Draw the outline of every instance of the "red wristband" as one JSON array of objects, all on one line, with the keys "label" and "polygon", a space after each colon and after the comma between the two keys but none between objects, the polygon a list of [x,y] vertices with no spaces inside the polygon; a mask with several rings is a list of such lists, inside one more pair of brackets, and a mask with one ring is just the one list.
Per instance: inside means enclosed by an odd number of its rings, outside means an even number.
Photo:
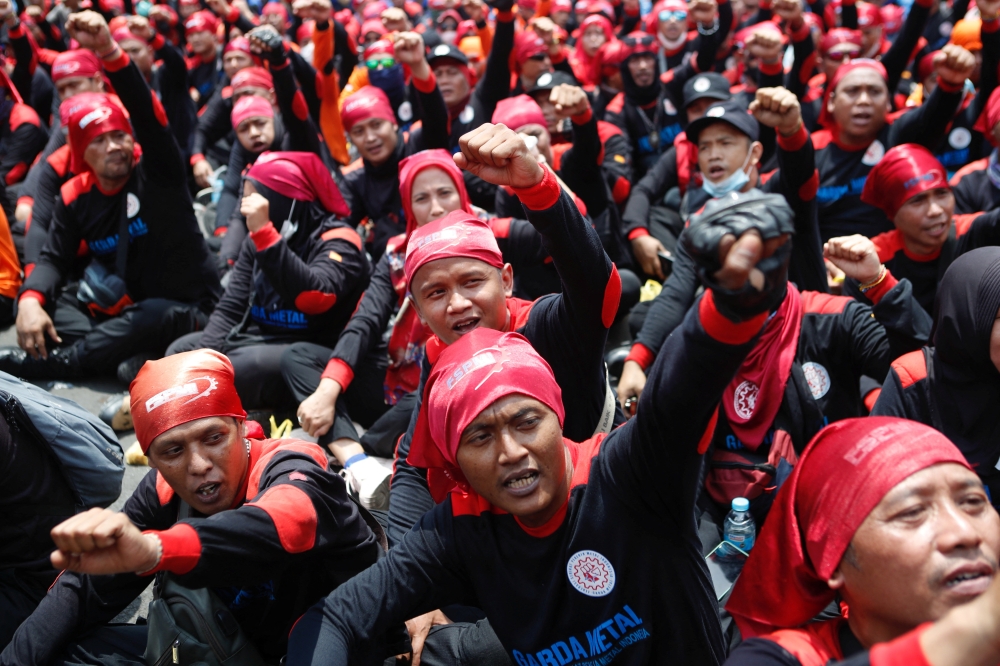
[{"label": "red wristband", "polygon": [[647,347],[641,343],[634,343],[631,348],[625,360],[626,362],[631,361],[638,363],[645,372],[648,368],[655,361],[656,355]]},{"label": "red wristband", "polygon": [[27,297],[29,297],[37,299],[40,305],[44,307],[45,303],[45,298],[42,293],[35,290],[26,290],[19,296],[18,300],[19,302],[23,300]]},{"label": "red wristband", "polygon": [[554,174],[550,169],[543,167],[544,177],[537,185],[524,188],[512,188],[524,206],[535,211],[545,210],[555,205],[561,194],[561,188]]},{"label": "red wristband", "polygon": [[436,79],[432,69],[429,73],[428,79],[419,79],[414,76],[412,80],[414,86],[420,93],[429,94],[433,92],[436,86]]},{"label": "red wristband", "polygon": [[702,326],[708,335],[717,341],[725,344],[734,345],[744,344],[754,338],[761,330],[768,317],[768,312],[761,313],[746,321],[738,323],[731,321],[718,311],[714,302],[714,292],[707,289],[699,303],[699,318]]},{"label": "red wristband", "polygon": [[169,571],[176,574],[184,574],[190,572],[197,564],[200,558],[202,548],[200,539],[194,527],[187,523],[178,523],[167,530],[163,531],[148,530],[142,534],[155,534],[160,540],[162,549],[160,560],[154,568],[141,574],[148,575],[162,571]]},{"label": "red wristband", "polygon": [[810,138],[809,132],[805,128],[804,123],[800,122],[799,129],[793,134],[789,136],[783,136],[780,132],[776,132],[776,140],[779,147],[788,152],[794,152],[800,150]]},{"label": "red wristband", "polygon": [[279,232],[277,231],[272,222],[268,223],[256,231],[249,234],[258,252],[268,249],[279,242],[282,238]]},{"label": "red wristband", "polygon": [[644,227],[638,227],[628,232],[628,238],[630,241],[635,239],[639,237],[647,236],[651,235],[648,229]]}]

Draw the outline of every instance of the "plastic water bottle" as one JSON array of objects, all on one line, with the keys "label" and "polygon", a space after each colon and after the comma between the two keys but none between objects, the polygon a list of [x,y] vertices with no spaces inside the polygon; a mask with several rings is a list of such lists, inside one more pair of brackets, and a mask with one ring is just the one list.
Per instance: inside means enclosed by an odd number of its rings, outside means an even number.
[{"label": "plastic water bottle", "polygon": [[738,547],[742,550],[749,553],[754,546],[756,531],[755,522],[749,511],[749,501],[742,497],[732,499],[731,510],[724,521],[723,532],[724,540]]}]

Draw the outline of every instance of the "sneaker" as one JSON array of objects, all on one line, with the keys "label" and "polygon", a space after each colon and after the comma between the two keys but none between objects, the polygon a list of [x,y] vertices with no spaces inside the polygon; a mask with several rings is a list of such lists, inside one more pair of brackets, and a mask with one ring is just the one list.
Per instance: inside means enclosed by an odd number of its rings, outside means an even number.
[{"label": "sneaker", "polygon": [[110,426],[116,432],[133,430],[133,423],[130,410],[130,397],[128,392],[110,397],[101,407],[99,414],[100,419]]},{"label": "sneaker", "polygon": [[392,460],[370,456],[353,464],[343,470],[342,475],[359,501],[367,510],[389,510],[389,488],[392,472]]},{"label": "sneaker", "polygon": [[129,386],[145,363],[158,357],[148,353],[143,352],[129,358],[121,362],[117,368],[117,376],[118,380],[127,386]]}]

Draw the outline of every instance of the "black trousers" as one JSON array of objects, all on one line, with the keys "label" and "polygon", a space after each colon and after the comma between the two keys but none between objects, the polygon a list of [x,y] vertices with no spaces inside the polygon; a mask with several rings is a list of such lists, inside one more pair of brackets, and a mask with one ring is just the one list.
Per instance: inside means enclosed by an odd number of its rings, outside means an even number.
[{"label": "black trousers", "polygon": [[20,625],[36,608],[59,572],[27,572],[15,569],[0,570],[0,652],[5,648]]},{"label": "black trousers", "polygon": [[424,644],[420,663],[429,666],[507,666],[513,663],[486,618],[474,623],[457,622],[453,624],[437,626],[431,629]]},{"label": "black trousers", "polygon": [[[348,388],[337,401],[334,424],[328,433],[319,439],[321,445],[344,438],[358,442],[372,453],[381,457],[391,457],[395,444],[392,434],[395,423],[402,422],[401,428],[395,437],[405,432],[413,402],[408,402],[409,409],[391,410],[384,397],[384,377],[389,362],[383,349],[376,349],[365,357],[355,370],[354,378]],[[332,350],[327,347],[313,343],[303,342],[290,345],[281,356],[281,371],[285,381],[298,403],[308,398],[318,387]],[[365,428],[375,430],[374,434],[361,438],[351,422],[356,421]],[[376,427],[376,422],[387,412],[391,412],[390,420]],[[386,452],[385,441],[391,439],[391,444]]]},{"label": "black trousers", "polygon": [[113,374],[121,362],[140,353],[162,356],[170,343],[185,334],[204,328],[209,317],[196,305],[158,298],[146,299],[124,309],[119,315],[95,317],[75,298],[75,290],[66,290],[58,300],[51,315],[56,329],[65,344],[73,346],[75,358],[84,372],[92,374]]},{"label": "black trousers", "polygon": [[[283,353],[292,345],[279,343],[265,344],[254,344],[249,342],[245,344],[237,343],[221,350],[230,359],[234,369],[234,384],[245,410],[295,408],[298,403],[284,381],[281,371],[281,360]],[[170,355],[202,348],[203,331],[186,334],[168,346],[166,355]]]}]

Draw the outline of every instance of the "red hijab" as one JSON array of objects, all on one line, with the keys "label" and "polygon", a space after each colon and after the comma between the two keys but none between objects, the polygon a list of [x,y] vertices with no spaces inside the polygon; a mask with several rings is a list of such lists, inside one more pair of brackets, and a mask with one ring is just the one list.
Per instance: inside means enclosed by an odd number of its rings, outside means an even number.
[{"label": "red hijab", "polygon": [[827,583],[839,564],[856,531],[879,502],[894,487],[914,473],[939,463],[956,463],[968,468],[963,455],[944,435],[926,425],[899,418],[873,417],[841,420],[821,430],[804,451],[797,466],[778,493],[772,511],[735,586],[726,608],[736,621],[745,639],[804,624],[836,598]]},{"label": "red hijab", "polygon": [[601,14],[591,14],[581,23],[575,48],[570,58],[570,62],[574,75],[583,87],[600,85],[601,77],[601,64],[600,49],[593,55],[588,55],[583,47],[584,35],[588,28],[596,26],[603,31],[605,38],[605,44],[610,43],[613,38],[613,30],[611,22]]},{"label": "red hijab", "polygon": [[324,210],[340,217],[349,217],[350,211],[329,171],[317,155],[310,152],[294,152],[290,151],[276,152],[267,151],[262,153],[246,173],[246,177],[254,180],[284,196],[301,201],[318,201]]},{"label": "red hijab", "polygon": [[429,168],[438,168],[445,172],[452,180],[458,192],[461,204],[459,209],[470,215],[475,216],[464,182],[461,170],[456,166],[451,154],[443,149],[429,149],[414,154],[400,161],[399,171],[400,191],[403,207],[406,214],[406,238],[417,228],[417,223],[412,211],[412,193],[413,183],[418,174]]}]

